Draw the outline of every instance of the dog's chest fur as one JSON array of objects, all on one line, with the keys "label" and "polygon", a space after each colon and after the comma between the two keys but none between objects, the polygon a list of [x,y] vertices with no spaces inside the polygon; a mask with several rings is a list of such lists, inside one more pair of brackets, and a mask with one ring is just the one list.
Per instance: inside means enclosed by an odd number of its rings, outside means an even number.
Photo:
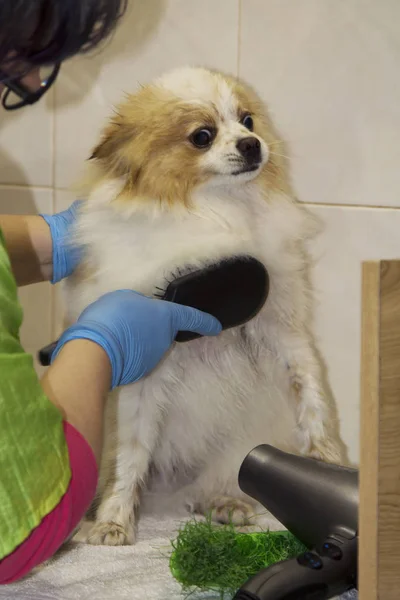
[{"label": "dog's chest fur", "polygon": [[120,288],[130,288],[148,295],[165,286],[174,273],[188,265],[198,268],[230,256],[246,254],[256,257],[267,266],[271,280],[270,296],[265,307],[257,318],[244,327],[226,331],[217,338],[201,339],[185,344],[177,344],[154,372],[142,381],[123,389],[117,406],[118,426],[123,438],[129,437],[129,428],[148,431],[148,437],[159,436],[152,461],[160,472],[169,473],[176,468],[199,469],[222,448],[237,449],[237,460],[258,443],[267,442],[293,450],[296,446],[286,366],[276,354],[276,321],[288,319],[294,324],[306,309],[303,283],[298,283],[304,261],[302,242],[307,233],[307,219],[297,205],[283,196],[271,196],[266,199],[255,183],[240,189],[222,189],[220,194],[198,193],[190,212],[132,211],[116,210],[108,203],[90,201],[78,224],[77,237],[87,248],[88,275],[72,277],[66,284],[68,319],[73,321],[87,305],[104,293]]}]

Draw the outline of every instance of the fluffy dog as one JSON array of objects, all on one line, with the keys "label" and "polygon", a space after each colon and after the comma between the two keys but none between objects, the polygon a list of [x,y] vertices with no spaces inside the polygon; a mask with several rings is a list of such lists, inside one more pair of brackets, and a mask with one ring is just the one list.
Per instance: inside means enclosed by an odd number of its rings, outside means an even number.
[{"label": "fluffy dog", "polygon": [[184,68],[173,71],[128,97],[115,113],[93,153],[86,185],[87,201],[78,221],[75,239],[86,247],[85,260],[75,275],[66,284],[67,321],[74,321],[83,309],[102,294],[120,288],[130,288],[150,296],[178,271],[200,268],[228,257],[246,254],[254,256],[267,267],[271,282],[270,297],[260,314],[244,326],[225,331],[216,338],[201,338],[185,344],[176,344],[155,371],[136,384],[119,389],[109,401],[100,501],[95,524],[88,538],[92,544],[133,544],[141,492],[154,478],[177,483],[183,498],[192,511],[210,512],[220,522],[247,523],[255,508],[239,491],[237,477],[240,464],[252,447],[265,442],[285,450],[338,463],[344,462],[344,450],[337,431],[337,422],[324,390],[321,364],[314,346],[311,322],[312,291],[308,276],[309,259],[305,243],[318,231],[319,223],[293,198],[279,144],[262,101],[248,85],[229,75],[201,68]]}]

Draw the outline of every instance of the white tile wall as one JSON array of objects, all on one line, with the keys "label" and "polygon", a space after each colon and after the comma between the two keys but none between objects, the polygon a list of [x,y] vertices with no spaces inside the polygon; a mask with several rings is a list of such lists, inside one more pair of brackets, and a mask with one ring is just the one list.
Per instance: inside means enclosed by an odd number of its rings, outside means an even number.
[{"label": "white tile wall", "polygon": [[53,162],[55,158],[53,151],[53,128],[54,122],[52,109],[54,94],[51,90],[48,97],[38,104],[19,111],[9,112],[0,109],[0,184],[10,184],[48,187],[53,185]]},{"label": "white tile wall", "polygon": [[398,26],[400,15],[400,3],[396,0],[251,0],[242,0],[241,25],[240,74],[255,84],[267,101],[292,155],[293,178],[299,198],[305,202],[383,206],[398,206],[400,183],[400,146],[396,140],[400,125],[400,81],[398,66],[400,56]]},{"label": "white tile wall", "polygon": [[328,367],[330,381],[339,409],[343,437],[349,446],[352,460],[358,460],[360,357],[361,262],[365,260],[393,259],[400,258],[400,210],[390,209],[315,206],[311,208],[324,220],[325,230],[313,248],[314,257],[318,260],[314,273],[314,282],[317,292],[316,326],[319,345]]},{"label": "white tile wall", "polygon": [[[83,160],[88,156],[104,118],[121,95],[171,67],[186,64],[204,64],[237,73],[249,80],[268,102],[278,128],[287,142],[293,166],[293,179],[298,196],[325,220],[326,230],[312,249],[319,260],[314,275],[319,294],[316,322],[319,343],[325,357],[333,390],[339,404],[343,435],[355,461],[358,457],[359,366],[360,334],[360,262],[368,258],[400,258],[400,168],[400,147],[397,140],[400,123],[400,96],[398,24],[400,19],[399,0],[203,0],[131,0],[131,10],[112,42],[99,55],[74,60],[64,66],[54,93],[38,106],[12,115],[0,112],[0,211],[28,212],[53,209],[62,210],[74,198],[65,189],[77,178]],[[22,337],[28,350],[34,351],[55,335],[53,313],[59,314],[54,289],[42,284],[22,291],[26,318]]]}]

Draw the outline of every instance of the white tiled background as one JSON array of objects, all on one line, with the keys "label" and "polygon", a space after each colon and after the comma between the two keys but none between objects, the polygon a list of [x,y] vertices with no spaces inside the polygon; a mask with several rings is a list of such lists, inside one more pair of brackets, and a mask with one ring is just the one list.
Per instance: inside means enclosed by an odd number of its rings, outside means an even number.
[{"label": "white tiled background", "polygon": [[[40,105],[12,114],[0,113],[0,212],[25,212],[62,210],[73,198],[68,189],[93,145],[104,118],[109,114],[112,103],[119,100],[123,92],[135,90],[137,85],[176,65],[206,64],[244,76],[262,93],[288,146],[292,160],[294,185],[300,200],[309,204],[326,222],[326,231],[314,247],[319,260],[314,278],[319,294],[317,328],[320,346],[326,358],[331,383],[340,408],[343,435],[350,448],[352,459],[358,460],[359,355],[360,347],[360,264],[363,259],[400,258],[400,142],[400,44],[399,40],[400,2],[395,0],[198,0],[131,0],[131,9],[111,43],[93,57],[75,59],[63,67],[57,87]],[[23,337],[27,350],[34,352],[53,337],[55,330],[54,290],[44,284],[21,292],[26,314]]]}]

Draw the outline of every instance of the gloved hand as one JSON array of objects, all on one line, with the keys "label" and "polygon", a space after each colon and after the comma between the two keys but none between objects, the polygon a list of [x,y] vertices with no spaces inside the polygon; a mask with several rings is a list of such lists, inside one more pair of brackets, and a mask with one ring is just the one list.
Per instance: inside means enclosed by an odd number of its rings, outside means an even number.
[{"label": "gloved hand", "polygon": [[108,355],[112,368],[112,388],[134,382],[146,375],[159,363],[174,341],[178,331],[188,331],[206,335],[218,335],[222,329],[220,324],[214,317],[192,308],[160,300],[155,300],[129,290],[120,290],[105,295],[85,309],[75,324],[62,334],[52,357],[52,363],[66,342],[76,339],[88,339],[100,345]]},{"label": "gloved hand", "polygon": [[71,275],[80,262],[81,256],[81,249],[73,245],[70,238],[71,229],[75,222],[81,201],[76,201],[71,205],[69,209],[54,215],[40,214],[49,226],[52,239],[53,265],[53,274],[51,282],[54,284]]}]

